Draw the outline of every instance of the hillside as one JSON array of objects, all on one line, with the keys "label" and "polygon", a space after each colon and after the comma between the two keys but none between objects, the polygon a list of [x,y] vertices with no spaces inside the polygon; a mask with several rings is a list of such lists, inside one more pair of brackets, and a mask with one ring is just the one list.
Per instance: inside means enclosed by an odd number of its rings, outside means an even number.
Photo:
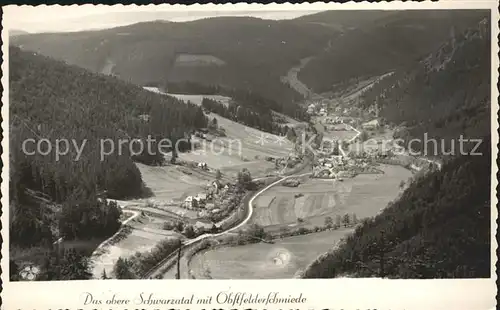
[{"label": "hillside", "polygon": [[29,34],[28,32],[22,30],[12,29],[10,30],[9,31],[9,36],[14,37],[12,36],[17,36]]},{"label": "hillside", "polygon": [[[371,20],[363,22],[359,27],[351,27],[342,34],[330,42],[329,47],[312,60],[308,64],[299,74],[299,79],[306,84],[316,92],[325,92],[357,78],[380,75],[412,63],[434,50],[444,41],[448,39],[453,31],[459,33],[488,15],[487,11],[465,11],[456,10],[452,11],[402,11],[392,14],[385,14],[371,15]],[[319,20],[324,20],[328,14],[319,12]],[[357,12],[362,16],[362,12]]]},{"label": "hillside", "polygon": [[[396,71],[393,75],[378,82],[369,90],[363,94],[361,104],[366,108],[374,108],[377,103],[380,110],[379,115],[391,123],[398,125],[404,125],[396,136],[408,140],[415,138],[423,140],[426,133],[429,138],[442,138],[449,142],[453,139],[458,139],[460,135],[470,138],[485,135],[490,129],[490,56],[490,48],[491,42],[488,28],[489,22],[485,20],[445,41],[437,50],[427,55],[418,63],[410,67]],[[442,150],[437,150],[430,143],[427,156],[438,156]],[[421,144],[416,143],[411,146],[415,151],[424,151]],[[450,149],[450,144],[446,144],[446,149]]]},{"label": "hillside", "polygon": [[[315,56],[299,73],[299,79],[317,93],[328,91],[335,85],[345,83],[352,79],[382,74],[415,61],[432,50],[449,37],[454,26],[456,33],[487,15],[482,11],[456,11],[341,11],[328,11],[288,20],[277,21],[246,17],[229,17],[207,18],[189,22],[177,23],[158,21],[141,23],[104,30],[67,33],[52,33],[25,35],[13,38],[12,43],[25,49],[35,51],[94,71],[114,75],[142,86],[167,86],[188,81],[210,86],[214,85],[230,89],[249,91],[283,106],[302,100],[302,96],[280,80],[290,69],[299,64],[301,59]],[[293,112],[286,114],[293,116]]]},{"label": "hillside", "polygon": [[[132,84],[126,83],[113,77],[95,74],[46,57],[22,51],[13,46],[9,49],[10,109],[10,204],[11,212],[10,241],[12,246],[28,247],[50,245],[56,238],[77,239],[100,238],[113,233],[119,226],[118,218],[122,212],[116,206],[97,199],[102,196],[119,199],[144,196],[148,191],[144,187],[140,173],[132,159],[150,163],[157,162],[163,158],[156,144],[151,145],[151,154],[140,153],[136,147],[130,148],[128,143],[133,139],[144,140],[149,134],[154,138],[170,138],[173,142],[184,136],[184,132],[207,126],[207,119],[199,107],[181,102],[171,97],[154,94]],[[117,147],[119,139],[126,142],[121,148]],[[140,118],[145,115],[149,115],[149,122]],[[39,152],[35,151],[35,145],[39,145]],[[111,142],[114,142],[115,148],[111,150]],[[60,152],[56,154],[57,146]]]},{"label": "hillside", "polygon": [[441,171],[435,171],[413,182],[400,198],[385,209],[383,213],[374,218],[365,222],[335,250],[321,257],[311,264],[302,276],[306,278],[357,277],[422,278],[481,278],[490,277],[490,187],[491,161],[490,140],[485,139],[480,150],[484,156],[461,156],[444,165]]},{"label": "hillside", "polygon": [[296,21],[311,23],[333,28],[344,33],[375,21],[382,18],[399,13],[396,11],[386,11],[364,10],[353,11],[343,10],[331,10],[307,15],[296,18]]},{"label": "hillside", "polygon": [[[441,158],[445,162],[440,170],[433,170],[413,180],[404,192],[379,215],[362,223],[350,236],[335,249],[324,255],[311,264],[303,274],[304,278],[357,277],[423,278],[478,278],[490,276],[490,214],[491,210],[490,189],[491,162],[490,117],[491,104],[490,95],[490,37],[488,31],[488,21],[484,20],[454,37],[409,69],[401,70],[380,82],[364,94],[364,108],[373,107],[377,102],[381,109],[380,114],[393,124],[405,123],[407,128],[397,134],[408,140],[413,138],[424,139],[424,133],[430,138],[439,138],[437,149],[430,147],[426,156]],[[464,151],[469,153],[459,154],[458,135],[463,135],[465,139],[478,139],[482,141],[478,149],[471,150],[477,143],[465,144]],[[456,146],[450,155],[443,153],[449,151],[452,143]]]},{"label": "hillside", "polygon": [[123,79],[141,85],[188,81],[252,91],[282,104],[300,99],[299,95],[280,81],[280,77],[286,74],[287,70],[302,58],[313,54],[337,33],[320,25],[300,23],[293,21],[275,21],[244,17],[220,17],[181,23],[157,22],[146,22],[106,30],[69,33],[53,33],[29,35],[15,38],[10,42],[25,49],[32,50],[98,72],[112,73]]},{"label": "hillside", "polygon": [[283,120],[277,117],[277,112],[302,121],[308,121],[310,117],[305,108],[298,103],[294,102],[280,103],[266,98],[254,92],[240,89],[230,89],[215,85],[204,85],[193,82],[182,82],[180,83],[170,83],[167,87],[169,92],[174,94],[213,95],[223,95],[232,98],[226,104],[220,105],[215,102],[203,100],[203,107],[207,110],[251,127],[273,133],[281,134],[286,133],[287,129],[280,124]]}]

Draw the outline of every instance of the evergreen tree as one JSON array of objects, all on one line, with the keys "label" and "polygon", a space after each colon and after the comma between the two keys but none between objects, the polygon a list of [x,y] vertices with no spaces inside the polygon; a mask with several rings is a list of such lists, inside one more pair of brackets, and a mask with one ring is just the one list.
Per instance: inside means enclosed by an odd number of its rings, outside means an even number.
[{"label": "evergreen tree", "polygon": [[221,180],[222,178],[222,174],[220,170],[218,168],[216,171],[216,177],[215,175],[216,180]]},{"label": "evergreen tree", "polygon": [[342,220],[342,221],[344,225],[344,227],[348,227],[350,223],[350,218],[349,214],[345,214]]},{"label": "evergreen tree", "polygon": [[290,127],[287,132],[286,135],[287,139],[293,142],[297,139],[297,135],[293,127]]},{"label": "evergreen tree", "polygon": [[119,257],[114,266],[113,272],[116,278],[119,279],[135,279],[136,277],[133,271],[132,270],[130,262],[126,259]]}]

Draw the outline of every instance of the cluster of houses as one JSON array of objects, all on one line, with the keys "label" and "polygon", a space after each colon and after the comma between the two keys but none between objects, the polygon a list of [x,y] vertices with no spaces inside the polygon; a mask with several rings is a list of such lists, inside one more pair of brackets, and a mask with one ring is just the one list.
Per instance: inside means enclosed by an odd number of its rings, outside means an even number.
[{"label": "cluster of houses", "polygon": [[230,189],[230,184],[224,184],[219,180],[214,180],[208,184],[206,192],[201,192],[196,195],[187,196],[184,200],[182,204],[183,207],[190,210],[200,210],[207,209],[217,212],[217,209],[215,209],[214,199],[226,193]]},{"label": "cluster of houses", "polygon": [[374,169],[374,164],[378,158],[387,158],[389,154],[378,149],[371,149],[367,151],[364,151],[358,154],[352,153],[346,154],[347,156],[334,155],[321,152],[318,153],[318,158],[313,168],[313,177],[322,178],[330,178],[337,179],[350,178],[360,173],[378,173],[378,169]]},{"label": "cluster of houses", "polygon": [[297,154],[293,152],[286,157],[266,157],[266,161],[272,162],[275,164],[275,168],[279,170],[285,168],[292,168],[294,167],[301,162],[302,162],[302,158]]}]

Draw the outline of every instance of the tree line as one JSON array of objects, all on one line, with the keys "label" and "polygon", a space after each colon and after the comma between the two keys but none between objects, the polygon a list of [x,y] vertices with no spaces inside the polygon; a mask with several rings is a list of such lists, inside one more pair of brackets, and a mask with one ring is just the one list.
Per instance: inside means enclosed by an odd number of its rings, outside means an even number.
[{"label": "tree line", "polygon": [[227,106],[215,100],[207,98],[203,98],[202,103],[202,107],[208,111],[242,124],[267,132],[279,135],[285,135],[288,131],[288,126],[279,124],[275,122],[271,110],[261,113],[257,112],[253,109],[231,102]]},{"label": "tree line", "polygon": [[299,101],[277,101],[263,96],[259,93],[255,91],[243,89],[225,87],[220,85],[201,84],[193,81],[183,81],[181,82],[171,82],[166,85],[168,92],[178,94],[190,94],[213,95],[222,95],[231,97],[233,101],[239,105],[263,114],[272,114],[272,111],[282,113],[298,120],[307,121],[309,120],[309,115],[303,107],[298,104]]}]

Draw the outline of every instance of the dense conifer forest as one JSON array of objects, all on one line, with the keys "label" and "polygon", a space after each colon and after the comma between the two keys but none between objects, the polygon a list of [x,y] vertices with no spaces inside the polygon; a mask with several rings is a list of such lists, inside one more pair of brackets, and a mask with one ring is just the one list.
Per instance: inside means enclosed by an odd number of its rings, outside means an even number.
[{"label": "dense conifer forest", "polygon": [[[57,238],[77,239],[104,238],[114,233],[120,226],[121,209],[115,203],[108,203],[100,198],[122,199],[147,195],[148,191],[143,184],[140,173],[133,160],[139,160],[152,164],[160,164],[163,158],[156,144],[152,143],[153,154],[147,153],[146,140],[169,138],[173,143],[195,129],[207,126],[207,119],[199,106],[180,102],[174,98],[155,94],[113,77],[96,74],[12,46],[9,50],[10,72],[10,142],[10,238],[11,246],[25,248],[51,245]],[[131,150],[137,154],[141,148],[134,145],[130,148],[128,143],[119,148],[118,140],[130,142],[133,138],[144,142],[144,152],[132,158]],[[54,153],[59,145],[60,157]],[[111,150],[111,141],[115,142],[115,149]]]},{"label": "dense conifer forest", "polygon": [[[469,28],[446,41],[435,51],[427,56],[420,62],[408,68],[398,70],[392,75],[375,84],[373,88],[364,93],[362,103],[365,108],[376,105],[381,109],[379,115],[391,123],[402,126],[396,136],[407,141],[414,138],[423,140],[426,133],[429,138],[443,139],[447,140],[446,151],[451,148],[452,139],[458,140],[460,134],[467,137],[481,136],[490,131],[490,55],[491,43],[488,23]],[[428,144],[429,157],[444,151],[436,150],[434,144]],[[415,143],[411,147],[417,151],[423,151],[423,144]]]},{"label": "dense conifer forest", "polygon": [[434,171],[423,177],[413,181],[400,197],[391,204],[377,217],[365,221],[334,251],[312,263],[304,274],[304,278],[357,277],[422,278],[479,278],[490,277],[490,211],[490,187],[491,159],[490,140],[486,136],[479,150],[483,156],[461,156],[445,164],[440,171]]},{"label": "dense conifer forest", "polygon": [[[307,64],[305,68],[299,72],[299,79],[309,86],[316,92],[327,92],[340,85],[376,75],[380,75],[409,66],[434,51],[454,33],[461,33],[465,29],[475,26],[480,19],[488,17],[488,12],[479,10],[444,10],[442,11],[418,11],[380,12],[368,18],[360,12],[356,12],[360,21],[355,26],[351,25],[345,30],[343,35],[333,38],[328,47]],[[323,22],[329,19],[332,24],[334,13],[323,12],[315,15],[302,17],[302,19],[312,19],[317,18]]]}]

